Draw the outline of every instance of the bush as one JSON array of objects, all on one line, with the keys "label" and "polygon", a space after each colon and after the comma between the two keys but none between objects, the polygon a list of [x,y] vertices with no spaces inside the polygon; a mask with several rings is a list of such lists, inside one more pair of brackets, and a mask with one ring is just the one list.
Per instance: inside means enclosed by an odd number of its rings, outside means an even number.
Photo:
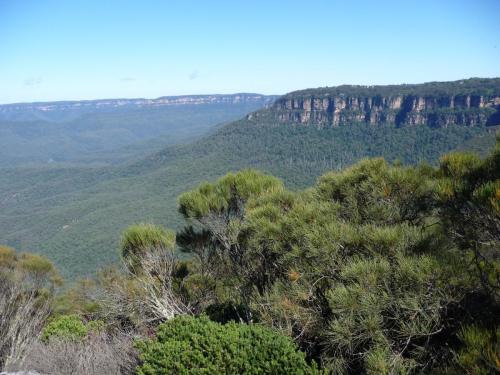
[{"label": "bush", "polygon": [[486,375],[500,372],[500,328],[496,328],[493,332],[481,328],[476,326],[467,326],[461,330],[460,338],[464,345],[463,349],[456,355],[456,360],[461,370],[468,374]]},{"label": "bush", "polygon": [[122,236],[121,243],[121,254],[127,265],[131,271],[136,272],[139,270],[137,268],[140,264],[140,260],[144,253],[152,249],[172,249],[175,245],[175,233],[167,230],[160,226],[149,224],[139,224],[130,226],[126,229]]},{"label": "bush", "polygon": [[27,348],[39,334],[51,311],[54,298],[55,288],[62,282],[55,267],[44,257],[30,253],[19,254],[13,249],[0,245],[0,369],[9,369],[22,360],[27,352]]},{"label": "bush", "polygon": [[61,339],[71,341],[81,341],[92,331],[99,331],[102,327],[103,323],[100,321],[90,321],[85,325],[78,315],[62,315],[51,322],[42,330],[41,340],[46,343],[53,338]]},{"label": "bush", "polygon": [[309,366],[305,359],[305,354],[299,351],[291,339],[265,328],[255,325],[239,324],[232,322],[224,325],[211,321],[205,316],[197,318],[181,316],[160,325],[155,340],[140,341],[137,344],[143,364],[138,368],[138,375],[169,374],[303,374],[316,373],[316,365]]}]

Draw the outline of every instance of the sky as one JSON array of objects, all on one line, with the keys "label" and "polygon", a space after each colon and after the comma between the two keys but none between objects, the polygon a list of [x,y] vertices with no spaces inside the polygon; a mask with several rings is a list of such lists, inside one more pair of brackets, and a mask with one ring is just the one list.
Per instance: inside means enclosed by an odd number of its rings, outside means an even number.
[{"label": "sky", "polygon": [[454,80],[471,77],[500,77],[500,0],[406,0],[392,1],[282,0],[185,1],[71,0],[0,0],[0,103],[108,98],[155,97],[169,95],[255,92],[267,94],[281,94],[298,89],[345,84],[391,84]]}]

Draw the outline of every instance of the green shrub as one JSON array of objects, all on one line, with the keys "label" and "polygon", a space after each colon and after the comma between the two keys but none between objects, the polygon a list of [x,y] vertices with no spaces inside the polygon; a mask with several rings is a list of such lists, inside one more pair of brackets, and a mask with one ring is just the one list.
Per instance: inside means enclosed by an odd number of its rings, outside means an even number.
[{"label": "green shrub", "polygon": [[63,315],[55,319],[51,322],[43,329],[41,338],[43,342],[48,342],[51,338],[55,337],[64,339],[75,340],[80,340],[87,336],[87,328],[78,315],[72,315]]},{"label": "green shrub", "polygon": [[302,374],[317,373],[316,366],[309,366],[305,359],[305,354],[299,351],[291,339],[260,326],[243,324],[239,324],[232,322],[224,325],[211,321],[205,316],[197,318],[182,316],[169,321],[159,326],[155,340],[141,341],[137,343],[143,363],[138,369],[138,375],[169,374]]},{"label": "green shrub", "polygon": [[155,248],[169,249],[173,249],[175,245],[175,233],[157,225],[149,224],[139,224],[128,227],[123,233],[121,241],[121,254],[127,265],[132,272],[137,272],[140,265],[140,258],[148,251]]},{"label": "green shrub", "polygon": [[41,336],[41,340],[46,343],[52,338],[55,338],[73,341],[79,341],[84,339],[91,332],[101,331],[104,327],[104,322],[97,320],[89,321],[86,325],[77,314],[72,314],[70,315],[61,315],[49,323],[43,330]]},{"label": "green shrub", "polygon": [[486,375],[500,372],[500,328],[496,328],[493,332],[481,328],[476,326],[468,326],[463,328],[460,334],[460,338],[464,345],[462,349],[456,356],[457,363],[466,374]]}]

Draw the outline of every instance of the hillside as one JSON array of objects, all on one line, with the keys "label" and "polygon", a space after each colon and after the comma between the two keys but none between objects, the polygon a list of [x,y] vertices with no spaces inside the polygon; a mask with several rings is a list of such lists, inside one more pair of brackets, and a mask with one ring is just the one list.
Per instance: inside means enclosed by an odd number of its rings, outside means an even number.
[{"label": "hillside", "polygon": [[62,163],[103,165],[120,163],[145,156],[168,145],[191,140],[202,135],[215,125],[229,122],[270,104],[276,97],[256,94],[236,94],[232,95],[207,95],[172,97],[164,97],[156,99],[120,99],[89,101],[34,103],[27,103],[0,105],[0,167],[9,167],[30,164],[47,164]]},{"label": "hillside", "polygon": [[389,160],[413,164],[425,161],[433,163],[445,152],[459,148],[479,148],[484,150],[493,145],[496,127],[483,125],[465,126],[458,124],[436,127],[426,124],[414,126],[397,126],[392,123],[377,123],[376,127],[359,121],[343,126],[304,126],[305,124],[275,120],[282,98],[274,106],[254,113],[240,120],[220,128],[203,138],[188,144],[170,146],[148,157],[128,165],[102,168],[27,168],[3,171],[0,175],[0,228],[0,242],[25,250],[39,251],[54,261],[67,278],[92,273],[97,267],[117,261],[117,246],[121,231],[131,223],[149,221],[176,228],[180,222],[175,201],[179,194],[192,188],[204,180],[212,180],[230,171],[250,167],[261,169],[282,178],[290,188],[301,188],[314,182],[319,175],[328,170],[344,168],[365,157],[383,156]]}]

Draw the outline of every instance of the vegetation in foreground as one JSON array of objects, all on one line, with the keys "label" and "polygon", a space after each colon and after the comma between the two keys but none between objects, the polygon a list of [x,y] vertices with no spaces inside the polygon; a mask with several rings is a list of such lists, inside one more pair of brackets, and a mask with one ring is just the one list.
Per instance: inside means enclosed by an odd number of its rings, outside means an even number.
[{"label": "vegetation in foreground", "polygon": [[[205,183],[179,197],[179,210],[187,225],[176,234],[156,225],[144,224],[130,228],[122,235],[123,270],[105,269],[95,279],[85,280],[62,295],[56,295],[54,269],[45,260],[3,249],[0,258],[0,305],[2,313],[1,334],[0,361],[4,368],[28,368],[65,375],[70,362],[73,373],[137,373],[141,374],[233,372],[251,374],[279,374],[284,367],[288,373],[393,374],[492,374],[500,372],[499,320],[500,172],[500,138],[494,151],[484,159],[463,152],[444,155],[436,168],[425,164],[410,168],[380,159],[366,159],[349,168],[323,175],[314,186],[299,192],[289,191],[278,178],[252,170],[229,174],[214,183]],[[65,356],[65,367],[57,360],[43,364],[40,353]],[[189,261],[179,260],[178,251],[191,254]],[[91,369],[82,358],[96,358]],[[21,312],[25,325],[17,324]]]}]

